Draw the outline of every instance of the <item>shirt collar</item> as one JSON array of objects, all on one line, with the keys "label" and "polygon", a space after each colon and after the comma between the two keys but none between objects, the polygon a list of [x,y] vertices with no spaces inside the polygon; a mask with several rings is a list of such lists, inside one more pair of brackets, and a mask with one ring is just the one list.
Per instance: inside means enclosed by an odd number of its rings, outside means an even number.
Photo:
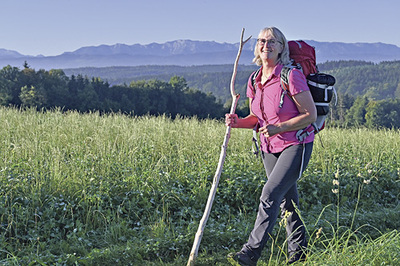
[{"label": "shirt collar", "polygon": [[272,74],[273,75],[276,77],[279,77],[280,75],[280,73],[283,67],[283,65],[279,64],[277,65],[276,65]]},{"label": "shirt collar", "polygon": [[[275,77],[279,77],[280,75],[281,69],[282,71],[283,65],[281,64],[277,64],[274,69],[272,73],[272,77],[274,78]],[[261,66],[261,68],[259,72],[257,77],[256,78],[256,82],[261,82],[261,81],[263,66]]]}]

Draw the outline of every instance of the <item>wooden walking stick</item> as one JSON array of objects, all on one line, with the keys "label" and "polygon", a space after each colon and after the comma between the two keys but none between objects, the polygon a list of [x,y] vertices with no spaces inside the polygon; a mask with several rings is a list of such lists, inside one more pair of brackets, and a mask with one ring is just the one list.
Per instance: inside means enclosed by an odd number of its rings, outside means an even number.
[{"label": "wooden walking stick", "polygon": [[[226,151],[230,137],[231,126],[227,126],[226,132],[223,144],[221,150],[219,161],[210,191],[208,199],[203,216],[200,222],[194,241],[193,245],[187,265],[188,266],[194,265],[197,255],[204,229],[210,213],[217,188],[225,159],[226,155]],[[244,45],[251,37],[251,36],[243,42],[244,31],[244,27],[242,30],[240,44],[237,56],[234,65],[234,67],[230,85],[230,87],[232,98],[232,103],[230,111],[230,114],[234,114],[238,101],[240,97],[240,94],[236,94],[234,87],[235,78],[236,78],[238,64],[242,49]]]}]

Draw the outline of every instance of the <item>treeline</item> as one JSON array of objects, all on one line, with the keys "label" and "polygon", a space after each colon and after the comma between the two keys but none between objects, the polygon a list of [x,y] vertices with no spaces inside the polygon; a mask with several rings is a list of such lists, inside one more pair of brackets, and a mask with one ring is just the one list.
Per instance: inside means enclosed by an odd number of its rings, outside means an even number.
[{"label": "treeline", "polygon": [[[146,66],[125,66],[103,67],[100,68],[90,67],[70,69],[63,69],[68,76],[81,74],[82,75],[92,77],[99,77],[107,81],[111,84],[128,84],[132,81],[149,80],[157,79],[167,81],[174,75],[182,77],[186,80],[189,87],[197,89],[205,93],[211,93],[219,100],[224,103],[231,99],[230,91],[229,87],[233,69],[233,65],[212,65],[190,66],[165,66],[150,65]],[[236,92],[241,93],[240,104],[245,101],[246,95],[245,91],[248,77],[258,67],[254,65],[239,65],[236,77],[235,88]]]},{"label": "treeline", "polygon": [[[189,87],[194,88],[206,93],[212,93],[215,97],[223,102],[229,101],[230,97],[229,86],[233,68],[233,65],[207,65],[205,66],[190,66],[186,67],[178,66],[152,66],[130,67],[81,68],[64,70],[68,76],[80,74],[92,77],[100,77],[104,80],[108,81],[112,84],[119,84],[128,83],[134,80],[148,80],[157,79],[168,81],[172,75],[182,76],[187,82]],[[351,61],[330,61],[317,65],[320,71],[334,75],[337,81],[335,86],[339,94],[349,94],[350,97],[366,96],[371,99],[375,100],[395,98],[400,92],[398,87],[400,80],[400,61],[382,62],[378,64],[370,62],[350,60]],[[242,95],[241,102],[245,101],[245,93],[247,80],[251,72],[258,67],[254,65],[239,65],[235,88]]]},{"label": "treeline", "polygon": [[355,126],[364,126],[372,128],[400,128],[400,61],[383,62],[376,64],[370,62],[354,61],[337,61],[335,62],[328,62],[319,66],[319,70],[334,75],[337,81],[335,87],[338,93],[338,101],[336,106],[331,103],[330,124],[333,125],[348,127]]},{"label": "treeline", "polygon": [[68,77],[62,70],[52,70],[48,71],[42,70],[36,71],[32,69],[25,63],[23,70],[15,67],[7,66],[0,70],[0,104],[5,106],[28,107],[36,107],[40,109],[48,109],[59,107],[65,110],[76,110],[82,112],[96,111],[105,112],[119,112],[136,115],[157,115],[164,114],[174,117],[178,114],[182,116],[196,116],[200,118],[221,118],[225,111],[222,104],[216,101],[214,96],[188,87],[185,79],[177,76],[171,77],[169,82],[157,80],[143,81],[136,81],[129,84],[111,86],[108,82],[96,77],[90,77],[80,75]]},{"label": "treeline", "polygon": [[340,61],[336,62],[325,63],[331,67],[327,68],[325,65],[321,65],[324,72],[331,74],[337,79],[337,83],[335,86],[337,90],[340,94],[347,94],[355,98],[360,96],[364,96],[372,100],[378,100],[400,98],[400,61],[383,62],[376,64],[366,62],[350,61]]},{"label": "treeline", "polygon": [[[0,104],[5,105],[51,109],[55,107],[60,107],[65,110],[112,112],[120,112],[137,115],[155,115],[164,114],[174,117],[178,114],[184,116],[196,116],[200,118],[222,118],[229,109],[231,100],[229,87],[232,70],[230,66],[209,66],[195,67],[198,72],[192,73],[185,68],[182,77],[175,74],[168,75],[168,67],[157,66],[160,72],[160,79],[153,77],[146,80],[138,75],[138,69],[134,68],[137,76],[128,83],[109,85],[107,78],[95,76],[89,77],[83,74],[73,74],[69,76],[62,70],[36,71],[25,64],[23,69],[8,66],[0,70]],[[376,63],[357,61],[338,61],[325,63],[318,66],[320,71],[334,75],[337,81],[335,86],[338,93],[337,104],[332,103],[328,125],[341,127],[364,126],[374,128],[400,128],[400,61]],[[236,77],[235,89],[242,95],[236,112],[241,116],[245,116],[249,113],[248,102],[245,91],[248,78],[255,66],[241,66]],[[155,69],[149,66],[144,68],[147,75]],[[174,71],[182,71],[181,67],[174,67]],[[90,68],[91,72],[96,73],[96,69]],[[118,76],[114,68],[113,75]],[[106,71],[102,68],[104,75]]]},{"label": "treeline", "polygon": [[365,96],[360,96],[356,98],[351,97],[347,94],[338,96],[338,105],[331,105],[331,109],[329,119],[330,126],[349,127],[357,127],[364,126],[370,128],[393,128],[400,129],[400,98],[384,100],[375,100],[369,99]]}]

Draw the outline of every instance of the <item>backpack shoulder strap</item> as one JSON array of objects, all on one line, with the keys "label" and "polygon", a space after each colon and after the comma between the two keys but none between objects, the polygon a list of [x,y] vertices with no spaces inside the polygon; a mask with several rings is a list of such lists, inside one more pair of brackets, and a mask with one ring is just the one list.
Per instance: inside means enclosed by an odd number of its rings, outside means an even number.
[{"label": "backpack shoulder strap", "polygon": [[255,87],[256,79],[261,69],[261,67],[259,68],[255,71],[253,72],[251,76],[252,86],[252,87],[254,94],[256,90]]},{"label": "backpack shoulder strap", "polygon": [[292,70],[295,67],[291,66],[284,66],[281,71],[280,77],[280,81],[283,92],[281,96],[279,107],[282,108],[284,96],[287,95],[293,102],[293,98],[289,90],[289,75]]},{"label": "backpack shoulder strap", "polygon": [[281,71],[280,78],[281,76],[281,82],[282,82],[288,85],[289,83],[289,74],[293,68],[293,66],[284,66]]}]

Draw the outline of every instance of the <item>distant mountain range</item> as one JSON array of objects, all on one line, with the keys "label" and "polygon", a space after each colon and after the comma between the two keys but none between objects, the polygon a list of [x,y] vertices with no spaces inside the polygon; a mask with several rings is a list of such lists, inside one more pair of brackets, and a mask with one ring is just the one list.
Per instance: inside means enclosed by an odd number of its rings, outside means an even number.
[{"label": "distant mountain range", "polygon": [[[144,45],[138,44],[128,45],[124,44],[106,45],[84,47],[72,52],[66,52],[60,55],[54,56],[35,56],[23,55],[15,51],[10,50],[0,49],[0,67],[11,65],[21,68],[26,60],[33,69],[59,69],[87,67],[128,66],[153,65],[177,65],[181,66],[200,65],[233,64],[237,54],[239,43],[220,43],[208,41],[177,40],[161,44],[155,43]],[[400,47],[394,45],[381,43],[351,43],[329,42],[320,42],[309,40],[308,43],[316,48],[317,62],[322,63],[327,61],[348,60],[359,60],[375,62],[400,60]],[[240,64],[251,64],[256,39],[251,39],[244,47],[240,60]]]}]

